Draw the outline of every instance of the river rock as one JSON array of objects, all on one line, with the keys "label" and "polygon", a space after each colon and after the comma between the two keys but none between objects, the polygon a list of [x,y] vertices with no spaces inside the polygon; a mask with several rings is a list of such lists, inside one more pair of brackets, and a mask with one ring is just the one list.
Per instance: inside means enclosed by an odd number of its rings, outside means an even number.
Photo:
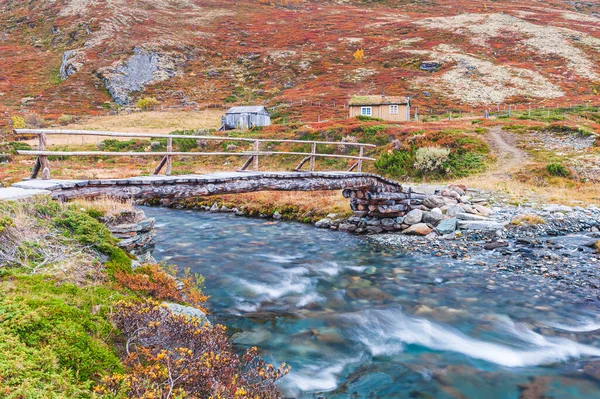
[{"label": "river rock", "polygon": [[443,197],[434,195],[435,196],[430,196],[426,197],[423,201],[423,205],[431,209],[434,208],[439,208],[445,205],[446,204]]},{"label": "river rock", "polygon": [[504,229],[504,224],[494,221],[481,221],[463,220],[459,222],[458,227],[462,230],[476,230],[487,231],[500,230]]},{"label": "river rock", "polygon": [[355,299],[361,299],[371,301],[382,302],[388,300],[392,298],[390,295],[378,288],[372,287],[367,288],[352,288],[347,290],[347,294],[350,298]]},{"label": "river rock", "polygon": [[316,222],[315,225],[318,228],[329,228],[331,225],[331,219],[325,218]]},{"label": "river rock", "polygon": [[493,211],[490,209],[481,205],[477,205],[479,204],[475,205],[474,204],[473,208],[482,215],[487,217],[488,216],[492,215]]},{"label": "river rock", "polygon": [[409,228],[403,231],[403,234],[410,235],[426,236],[431,233],[433,229],[429,227],[426,223],[419,223],[417,224],[411,225]]},{"label": "river rock", "polygon": [[451,219],[444,220],[439,223],[437,227],[437,231],[441,234],[439,235],[445,235],[450,234],[455,232],[457,227],[457,219],[455,218],[449,218]]},{"label": "river rock", "polygon": [[454,217],[458,214],[460,213],[464,213],[462,206],[457,204],[458,205],[453,205],[449,206],[446,212],[446,215],[450,217]]},{"label": "river rock", "polygon": [[357,230],[358,226],[354,224],[350,223],[343,223],[339,225],[339,230],[344,231],[353,232]]},{"label": "river rock", "polygon": [[182,315],[187,316],[191,318],[198,319],[204,324],[210,324],[207,318],[205,313],[199,309],[192,307],[169,302],[163,302],[163,306],[164,305],[173,313],[177,315]]},{"label": "river rock", "polygon": [[276,210],[273,214],[273,219],[280,220],[282,217],[282,215],[277,211]]},{"label": "river rock", "polygon": [[449,185],[448,188],[456,192],[461,196],[464,196],[466,192],[466,186],[462,185]]},{"label": "river rock", "polygon": [[423,217],[423,211],[418,209],[415,209],[411,211],[405,216],[403,223],[408,225],[412,225],[417,224],[421,222]]},{"label": "river rock", "polygon": [[542,210],[553,213],[559,212],[564,213],[569,213],[574,211],[571,207],[563,205],[551,205],[544,207]]},{"label": "river rock", "polygon": [[220,209],[217,203],[215,202],[210,209],[210,212],[219,212]]},{"label": "river rock", "polygon": [[473,214],[463,213],[459,213],[456,215],[457,219],[465,221],[487,221],[491,220],[486,217]]},{"label": "river rock", "polygon": [[439,208],[435,208],[428,212],[424,213],[422,220],[423,222],[431,225],[436,226],[442,221],[444,217],[441,210]]}]

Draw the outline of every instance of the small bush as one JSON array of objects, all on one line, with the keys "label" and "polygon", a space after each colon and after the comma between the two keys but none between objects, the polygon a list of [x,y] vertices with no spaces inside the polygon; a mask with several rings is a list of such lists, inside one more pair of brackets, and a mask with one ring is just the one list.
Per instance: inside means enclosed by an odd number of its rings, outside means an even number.
[{"label": "small bush", "polygon": [[26,115],[24,119],[27,127],[30,128],[34,129],[43,128],[47,126],[47,124],[45,120],[40,115],[33,113],[31,113]]},{"label": "small bush", "polygon": [[76,120],[76,117],[72,115],[64,114],[59,117],[58,121],[62,126],[68,125],[72,123]]},{"label": "small bush", "polygon": [[31,150],[31,146],[29,144],[22,142],[9,142],[8,144],[8,148],[11,154],[15,154],[20,150]]},{"label": "small bush", "polygon": [[546,222],[543,218],[537,215],[529,214],[525,215],[520,215],[514,218],[511,222],[511,224],[516,226],[527,225],[536,225],[545,224]]},{"label": "small bush", "polygon": [[445,174],[447,171],[445,165],[449,158],[450,150],[444,148],[432,147],[428,147],[424,148],[420,148],[416,151],[414,165],[415,169],[421,173],[440,173]]},{"label": "small bush", "polygon": [[561,164],[557,163],[551,163],[546,166],[546,170],[550,175],[558,177],[570,177],[571,173],[566,167]]},{"label": "small bush", "polygon": [[158,105],[159,105],[159,101],[156,98],[152,97],[146,97],[138,100],[136,104],[137,108],[144,110],[147,110]]},{"label": "small bush", "polygon": [[126,349],[128,355],[125,361],[127,368],[126,374],[118,373],[103,379],[102,384],[96,387],[96,392],[100,394],[111,394],[115,397],[142,398],[184,398],[188,397],[234,399],[250,398],[272,399],[281,397],[276,386],[276,381],[285,375],[289,370],[284,364],[277,368],[264,362],[258,355],[256,348],[252,348],[240,357],[234,350],[222,325],[202,324],[200,320],[174,314],[165,307],[156,302],[145,301],[140,303],[132,302],[122,302],[117,305],[112,320],[127,340]]},{"label": "small bush", "polygon": [[357,119],[361,121],[384,121],[384,120],[380,118],[376,118],[367,116],[359,115],[360,116],[356,116],[356,120]]},{"label": "small bush", "polygon": [[22,129],[26,128],[26,126],[25,119],[21,116],[16,115],[11,117],[11,121],[14,129]]},{"label": "small bush", "polygon": [[413,156],[412,152],[404,150],[400,150],[383,154],[375,163],[376,169],[381,173],[387,176],[394,177],[402,177],[407,175],[413,164]]},{"label": "small bush", "polygon": [[151,142],[149,140],[139,139],[135,139],[124,141],[117,140],[113,139],[109,139],[103,141],[99,143],[98,147],[103,151],[124,152],[122,151],[144,152],[147,148],[151,146]]},{"label": "small bush", "polygon": [[600,254],[600,240],[599,240],[597,241],[596,241],[593,247],[595,249],[596,253]]}]

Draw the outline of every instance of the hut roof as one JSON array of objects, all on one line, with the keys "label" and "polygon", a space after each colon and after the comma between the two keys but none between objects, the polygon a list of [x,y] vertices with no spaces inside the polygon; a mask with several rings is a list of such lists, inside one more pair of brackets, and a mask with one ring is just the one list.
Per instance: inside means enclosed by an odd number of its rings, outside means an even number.
[{"label": "hut roof", "polygon": [[352,105],[391,105],[395,105],[408,104],[410,100],[406,97],[394,96],[387,96],[383,97],[380,95],[368,95],[364,96],[354,96],[350,99],[349,104]]},{"label": "hut roof", "polygon": [[226,111],[226,114],[230,114],[249,113],[253,113],[268,112],[265,106],[235,106]]}]

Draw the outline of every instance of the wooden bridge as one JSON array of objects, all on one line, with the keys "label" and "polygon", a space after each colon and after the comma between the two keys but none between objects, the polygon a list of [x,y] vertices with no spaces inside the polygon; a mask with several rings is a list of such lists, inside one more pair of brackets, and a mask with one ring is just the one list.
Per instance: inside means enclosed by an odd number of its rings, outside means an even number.
[{"label": "wooden bridge", "polygon": [[[411,209],[411,205],[418,205],[422,200],[421,195],[403,191],[401,184],[373,174],[362,173],[363,162],[375,160],[364,155],[364,148],[376,147],[370,144],[338,142],[248,138],[194,135],[169,135],[89,131],[26,129],[18,129],[15,133],[39,136],[39,149],[32,151],[17,151],[21,155],[37,156],[30,179],[13,185],[14,189],[41,190],[51,194],[53,198],[65,201],[79,197],[93,197],[106,196],[125,199],[170,199],[223,194],[281,190],[290,191],[343,190],[344,196],[350,199],[352,209],[360,216],[394,217],[403,215]],[[49,158],[53,156],[67,157],[90,156],[163,157],[154,170],[154,175],[119,179],[54,180],[50,179],[51,169]],[[47,150],[47,135],[100,136],[127,138],[161,138],[167,140],[167,151],[161,152],[54,151]],[[245,162],[236,172],[217,172],[213,173],[171,176],[174,157],[183,156],[236,156],[247,157]],[[231,152],[173,152],[173,140],[179,138],[221,141],[252,142],[253,151]],[[303,158],[293,171],[279,172],[259,171],[259,156],[294,155]],[[354,160],[352,166],[347,171],[315,171],[316,158],[338,158]],[[310,145],[312,152],[266,151],[259,148],[265,143],[293,143]],[[359,155],[317,153],[317,145],[358,147]],[[304,172],[301,168],[309,162],[309,170]],[[246,171],[252,163],[254,171]],[[166,166],[164,175],[158,174]],[[42,178],[37,178],[40,173]]]}]

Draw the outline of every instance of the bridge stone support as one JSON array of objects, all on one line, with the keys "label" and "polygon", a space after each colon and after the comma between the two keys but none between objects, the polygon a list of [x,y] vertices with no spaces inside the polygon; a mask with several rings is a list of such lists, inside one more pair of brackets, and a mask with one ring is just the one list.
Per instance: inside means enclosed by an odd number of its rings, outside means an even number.
[{"label": "bridge stone support", "polygon": [[425,194],[413,193],[410,188],[406,191],[388,191],[386,187],[376,186],[366,189],[345,189],[343,192],[344,197],[350,199],[350,205],[356,216],[362,217],[366,216],[378,218],[392,218],[404,216],[414,208],[423,204],[423,200],[427,197]]}]

